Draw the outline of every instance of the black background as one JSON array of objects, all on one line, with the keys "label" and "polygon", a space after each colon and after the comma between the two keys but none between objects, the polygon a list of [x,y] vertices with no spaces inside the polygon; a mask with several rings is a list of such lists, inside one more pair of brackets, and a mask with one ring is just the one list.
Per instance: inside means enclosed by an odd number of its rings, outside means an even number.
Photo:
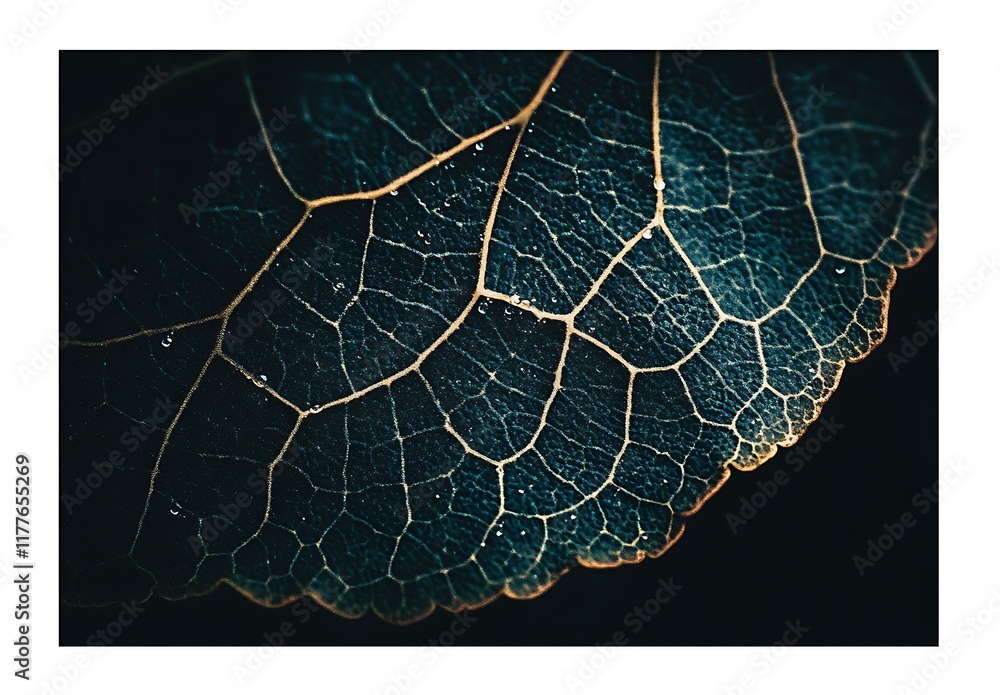
[{"label": "black background", "polygon": [[[938,626],[938,505],[924,515],[912,499],[937,480],[938,422],[938,347],[936,337],[895,370],[888,357],[936,315],[938,290],[937,248],[916,267],[902,272],[891,298],[888,339],[863,361],[846,367],[840,386],[822,412],[843,429],[796,473],[783,450],[753,473],[737,473],[689,520],[682,538],[663,557],[609,570],[573,569],[542,596],[528,601],[502,598],[469,614],[473,624],[455,642],[464,645],[590,645],[607,642],[620,630],[631,645],[764,645],[780,640],[789,620],[808,628],[801,645],[936,645]],[[392,626],[371,615],[353,621],[319,610],[303,623],[293,604],[274,610],[254,604],[225,586],[208,595],[175,602],[153,597],[115,645],[257,645],[288,620],[295,630],[286,643],[308,645],[418,645],[441,639],[455,618],[442,610],[411,626]],[[104,104],[118,81],[128,85],[150,60],[148,55],[118,55],[111,61],[93,53],[82,68],[63,60],[62,123],[75,126]],[[77,645],[116,619],[121,607],[83,608],[60,606],[60,645]],[[868,541],[884,534],[883,524],[895,522],[909,510],[919,521],[861,577],[853,557],[866,554]],[[729,523],[744,501],[782,469],[789,481],[734,534]],[[684,587],[637,631],[629,614],[655,595],[662,579]],[[816,422],[799,442],[802,448],[819,426]]]}]

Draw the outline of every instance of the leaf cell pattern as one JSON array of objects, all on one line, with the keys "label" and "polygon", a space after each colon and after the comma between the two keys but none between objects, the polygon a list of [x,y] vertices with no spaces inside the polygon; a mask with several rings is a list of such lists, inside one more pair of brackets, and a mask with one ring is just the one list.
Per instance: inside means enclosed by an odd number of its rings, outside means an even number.
[{"label": "leaf cell pattern", "polygon": [[[846,362],[862,359],[884,336],[889,295],[898,271],[917,262],[936,236],[936,179],[926,155],[937,126],[933,67],[924,55],[812,53],[707,54],[692,63],[655,53],[513,54],[385,54],[357,61],[348,71],[328,55],[252,57],[217,103],[203,106],[227,124],[206,155],[213,172],[240,153],[230,131],[259,132],[256,156],[187,227],[172,206],[153,201],[122,225],[136,278],[63,358],[74,398],[91,416],[66,426],[72,460],[96,460],[162,396],[179,404],[150,437],[63,526],[67,534],[87,515],[107,529],[101,547],[64,548],[72,603],[98,603],[122,583],[172,598],[204,593],[223,581],[268,606],[310,595],[338,614],[411,622],[434,610],[479,606],[498,596],[535,597],[575,565],[610,566],[660,555],[680,536],[684,524],[734,469],[751,470],[800,436],[835,388]],[[107,254],[79,222],[65,237],[64,255],[92,268],[99,284]],[[296,115],[278,132],[274,118],[285,105]]]}]

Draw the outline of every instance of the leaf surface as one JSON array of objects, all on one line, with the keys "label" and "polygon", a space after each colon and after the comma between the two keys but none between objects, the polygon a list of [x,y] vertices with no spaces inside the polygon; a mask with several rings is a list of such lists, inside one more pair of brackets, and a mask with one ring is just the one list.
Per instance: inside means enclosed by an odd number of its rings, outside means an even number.
[{"label": "leaf surface", "polygon": [[[936,173],[928,156],[936,128],[933,64],[925,55],[813,53],[707,54],[693,62],[653,53],[420,55],[371,54],[346,65],[338,54],[265,54],[184,75],[155,96],[63,184],[63,321],[80,323],[83,334],[63,352],[63,472],[65,597],[84,604],[157,593],[173,598],[202,593],[225,581],[262,604],[281,604],[308,593],[343,616],[374,612],[397,623],[418,620],[439,605],[453,611],[504,595],[536,596],[574,565],[611,566],[661,554],[681,535],[684,521],[737,469],[751,470],[799,438],[835,388],[846,362],[860,360],[882,340],[895,272],[918,261],[936,234]],[[107,286],[113,270],[132,278],[88,321],[77,302]],[[95,486],[86,477],[114,450],[124,459]]]}]

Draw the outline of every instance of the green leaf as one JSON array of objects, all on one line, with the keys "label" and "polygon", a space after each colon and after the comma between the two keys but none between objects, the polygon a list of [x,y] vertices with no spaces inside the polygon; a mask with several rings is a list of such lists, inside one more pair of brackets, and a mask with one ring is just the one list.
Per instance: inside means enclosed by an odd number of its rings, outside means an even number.
[{"label": "green leaf", "polygon": [[[917,262],[936,237],[936,69],[928,54],[810,53],[708,53],[693,62],[683,54],[365,54],[346,64],[338,54],[268,54],[213,59],[169,74],[124,114],[113,109],[63,132],[62,310],[69,343],[61,358],[64,597],[82,605],[157,594],[176,599],[229,583],[254,600],[273,606],[309,594],[343,616],[375,613],[397,623],[484,603],[500,595],[535,596],[575,565],[610,566],[661,554],[680,536],[685,520],[736,470],[751,470],[799,438],[835,388],[846,363],[864,358],[884,337],[889,294],[899,270]],[[74,104],[93,86],[72,82],[63,87]],[[99,144],[81,148],[81,134],[103,129]]]}]

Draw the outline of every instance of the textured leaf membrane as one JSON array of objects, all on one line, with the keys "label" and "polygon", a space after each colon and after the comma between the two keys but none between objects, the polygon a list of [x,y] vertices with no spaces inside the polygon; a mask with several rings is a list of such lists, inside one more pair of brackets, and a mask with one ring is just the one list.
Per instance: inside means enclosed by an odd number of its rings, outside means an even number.
[{"label": "textured leaf membrane", "polygon": [[[374,612],[395,623],[417,620],[439,606],[453,611],[506,596],[537,596],[574,565],[610,566],[660,555],[681,535],[684,522],[736,469],[751,470],[797,440],[835,388],[846,362],[859,360],[883,339],[895,270],[915,264],[936,238],[936,175],[928,153],[936,130],[934,59],[921,54],[707,54],[690,64],[653,54],[446,54],[366,55],[347,66],[338,54],[271,54],[178,80],[103,147],[63,199],[63,322],[80,319],[76,305],[120,267],[135,276],[62,353],[61,398],[86,417],[62,424],[64,598],[81,606],[154,593],[178,599],[228,583],[258,602],[276,606],[308,594],[342,616]],[[234,160],[240,168],[187,223],[177,208]],[[125,459],[77,504],[65,504],[92,466],[119,449]],[[146,195],[130,201],[101,180],[126,166]],[[141,442],[124,435],[153,414],[157,401],[178,404]],[[191,106],[200,82],[212,84],[214,97]]]}]

